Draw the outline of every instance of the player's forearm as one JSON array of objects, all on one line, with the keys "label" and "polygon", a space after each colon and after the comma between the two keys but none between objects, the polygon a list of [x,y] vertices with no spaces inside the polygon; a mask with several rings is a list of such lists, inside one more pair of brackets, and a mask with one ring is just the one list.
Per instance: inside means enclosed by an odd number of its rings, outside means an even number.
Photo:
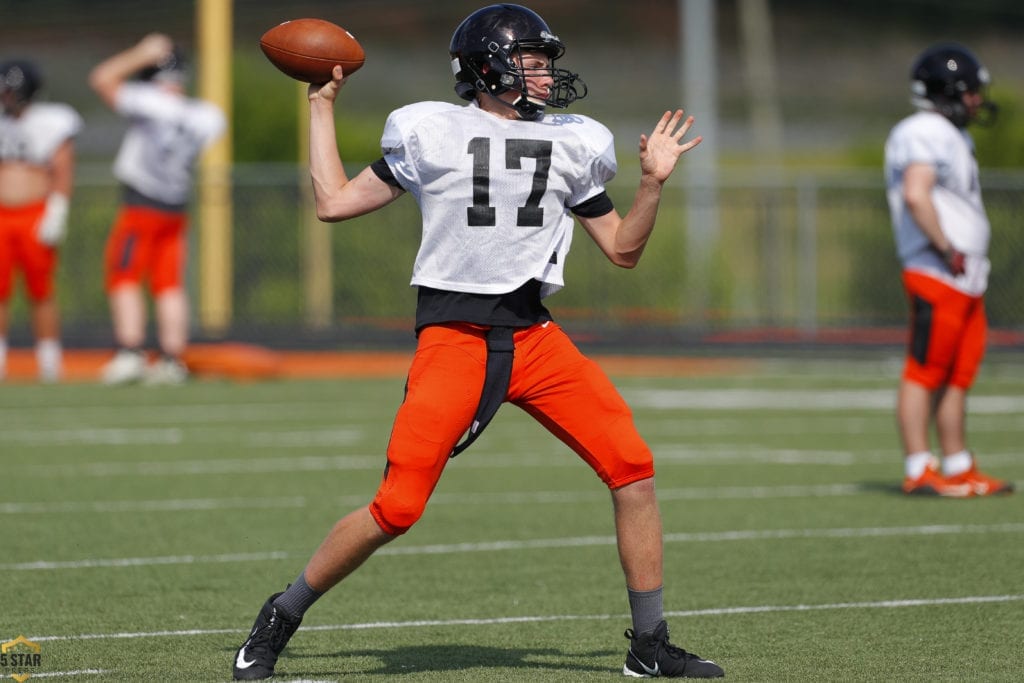
[{"label": "player's forearm", "polygon": [[904,172],[901,194],[906,208],[916,224],[939,252],[946,253],[952,246],[943,231],[938,213],[931,196],[937,181],[937,172],[932,165],[920,163],[914,163],[907,166]]},{"label": "player's forearm", "polygon": [[332,103],[315,99],[310,101],[310,124],[309,147],[310,171],[316,204],[318,219],[325,221],[335,221],[343,219],[335,205],[342,189],[349,181],[337,148],[334,119],[334,109]]},{"label": "player's forearm", "polygon": [[952,246],[942,229],[938,214],[932,202],[927,198],[915,200],[907,199],[907,208],[915,223],[939,252],[945,254]]},{"label": "player's forearm", "polygon": [[132,72],[128,67],[132,62],[122,53],[106,60],[93,68],[89,76],[89,85],[108,105],[113,106],[117,90]]},{"label": "player's forearm", "polygon": [[633,204],[623,218],[615,237],[615,251],[618,256],[617,265],[630,268],[634,267],[638,262],[654,228],[660,202],[663,184],[656,180],[642,176]]},{"label": "player's forearm", "polygon": [[70,199],[73,186],[75,157],[73,144],[72,140],[67,140],[59,147],[52,160],[50,192],[60,194]]},{"label": "player's forearm", "polygon": [[149,34],[133,46],[108,58],[93,68],[89,76],[90,86],[112,107],[119,86],[142,69],[157,64],[169,54],[173,48],[173,43],[170,38],[162,34]]}]

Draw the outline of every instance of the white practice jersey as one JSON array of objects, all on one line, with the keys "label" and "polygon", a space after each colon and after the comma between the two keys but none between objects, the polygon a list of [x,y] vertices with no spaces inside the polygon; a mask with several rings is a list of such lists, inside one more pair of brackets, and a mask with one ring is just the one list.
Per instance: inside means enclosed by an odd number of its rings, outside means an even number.
[{"label": "white practice jersey", "polygon": [[563,266],[570,247],[574,222],[570,209],[600,194],[616,172],[613,138],[607,127],[585,116],[554,114],[537,121],[503,119],[481,110],[475,103],[463,106],[438,102],[424,102],[400,108],[389,115],[381,141],[385,159],[400,185],[417,199],[422,215],[422,235],[411,284],[449,291],[483,294],[507,294],[533,278],[542,282],[542,298],[563,287]]},{"label": "white practice jersey", "polygon": [[68,105],[57,103],[31,103],[18,118],[0,113],[0,163],[17,161],[40,166],[49,166],[55,152],[64,142],[73,137],[82,129],[83,121],[79,114]]},{"label": "white practice jersey", "polygon": [[[987,257],[990,238],[990,227],[981,196],[978,165],[974,153],[973,141],[967,131],[958,128],[940,114],[930,111],[919,111],[903,120],[893,128],[885,145],[885,169],[888,199],[898,254],[905,269],[923,272],[942,279],[962,291],[976,296],[986,291],[990,265]],[[943,232],[954,247],[966,255],[964,275],[953,277],[943,260],[914,221],[903,199],[902,187],[905,168],[914,163],[928,164],[936,170],[936,184],[931,194]]]},{"label": "white practice jersey", "polygon": [[219,108],[207,102],[178,95],[149,82],[131,82],[121,85],[116,94],[115,111],[131,120],[131,124],[115,160],[114,173],[118,180],[146,197],[170,205],[186,205],[191,193],[193,168],[198,155],[222,134],[226,127],[225,117]]}]

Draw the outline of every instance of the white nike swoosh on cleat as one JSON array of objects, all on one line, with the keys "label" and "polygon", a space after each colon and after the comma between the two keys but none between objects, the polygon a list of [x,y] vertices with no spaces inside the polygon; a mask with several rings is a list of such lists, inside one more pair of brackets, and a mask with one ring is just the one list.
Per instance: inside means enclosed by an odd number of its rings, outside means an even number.
[{"label": "white nike swoosh on cleat", "polygon": [[244,647],[239,650],[237,655],[235,664],[236,668],[241,669],[247,669],[257,662],[255,660],[251,661],[247,661],[245,658],[245,649]]},{"label": "white nike swoosh on cleat", "polygon": [[655,661],[653,668],[650,668],[637,657],[633,655],[634,658],[648,676],[656,677],[660,675],[660,665]]}]

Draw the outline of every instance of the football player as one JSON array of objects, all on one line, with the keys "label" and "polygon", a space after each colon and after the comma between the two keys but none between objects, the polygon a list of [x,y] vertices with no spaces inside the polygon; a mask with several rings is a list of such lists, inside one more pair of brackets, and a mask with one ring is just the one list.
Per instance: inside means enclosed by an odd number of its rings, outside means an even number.
[{"label": "football player", "polygon": [[[912,101],[918,111],[895,125],[885,144],[885,176],[897,251],[902,264],[902,281],[910,303],[909,343],[898,395],[897,416],[904,452],[905,474],[902,489],[905,493],[957,497],[979,496],[1012,492],[1013,484],[981,474],[965,439],[966,397],[984,355],[987,327],[983,297],[988,285],[990,226],[981,198],[973,141],[966,127],[973,122],[990,120],[996,111],[986,94],[990,74],[971,51],[959,44],[940,44],[927,48],[915,61],[911,70]],[[941,469],[929,446],[929,428],[933,419],[942,455]]]},{"label": "football player", "polygon": [[680,110],[665,112],[650,134],[640,136],[640,182],[630,209],[621,217],[604,188],[617,169],[612,135],[605,126],[585,116],[556,113],[587,93],[579,76],[556,66],[565,46],[539,15],[523,6],[504,4],[486,7],[469,15],[455,30],[449,48],[456,92],[467,104],[423,102],[399,108],[388,116],[382,139],[383,157],[352,179],[345,172],[335,139],[335,100],[345,81],[339,65],[331,82],[309,88],[311,173],[318,215],[325,221],[340,221],[374,211],[409,193],[422,213],[422,235],[411,281],[418,289],[416,324],[418,343],[388,447],[384,477],[373,501],[339,520],[294,583],[266,601],[233,664],[236,680],[272,676],[278,656],[313,602],[356,569],[380,547],[405,533],[417,522],[446,464],[481,432],[503,401],[518,405],[573,449],[611,490],[618,545],[632,616],[624,673],[631,676],[722,677],[722,668],[672,644],[662,610],[662,527],[655,495],[653,456],[636,429],[629,409],[601,368],[581,354],[545,307],[544,298],[561,289],[575,221],[617,267],[635,267],[652,233],[664,184],[682,155],[700,142],[700,137],[685,138],[694,121]]},{"label": "football player", "polygon": [[[90,85],[110,108],[131,122],[114,163],[114,174],[122,185],[122,203],[105,248],[105,281],[118,351],[102,370],[101,380],[108,385],[142,381],[158,384],[176,384],[185,381],[188,373],[181,360],[188,341],[188,301],[183,279],[187,248],[187,205],[190,198],[194,163],[201,152],[223,134],[227,123],[221,110],[211,103],[185,95],[186,68],[183,55],[169,37],[155,32],[96,66],[90,74]],[[154,300],[160,358],[148,368],[144,356],[146,311],[142,288],[145,279]]]},{"label": "football player", "polygon": [[33,101],[42,83],[40,72],[31,61],[17,59],[0,64],[0,99],[2,106],[0,117],[0,380],[4,377],[6,369],[9,308],[16,270],[23,272],[36,342],[35,352],[39,379],[45,382],[57,381],[61,375],[62,358],[58,304],[56,299],[54,279],[58,263],[58,247],[65,237],[75,160],[74,138],[82,127],[82,118],[67,104]]}]

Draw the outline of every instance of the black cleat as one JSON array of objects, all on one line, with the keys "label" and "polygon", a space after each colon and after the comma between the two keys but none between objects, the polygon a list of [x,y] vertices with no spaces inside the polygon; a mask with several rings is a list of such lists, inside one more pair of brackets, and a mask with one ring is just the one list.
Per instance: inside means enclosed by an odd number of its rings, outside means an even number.
[{"label": "black cleat", "polygon": [[627,676],[642,678],[651,677],[714,678],[724,677],[724,670],[713,661],[705,660],[670,643],[667,622],[661,621],[654,631],[635,635],[632,629],[627,629],[624,635],[631,641],[622,673]]},{"label": "black cleat", "polygon": [[301,618],[293,619],[288,617],[273,606],[273,601],[282,593],[275,593],[265,602],[254,623],[249,637],[237,652],[233,666],[234,680],[253,680],[269,678],[274,675],[274,670],[278,657],[301,622]]}]

